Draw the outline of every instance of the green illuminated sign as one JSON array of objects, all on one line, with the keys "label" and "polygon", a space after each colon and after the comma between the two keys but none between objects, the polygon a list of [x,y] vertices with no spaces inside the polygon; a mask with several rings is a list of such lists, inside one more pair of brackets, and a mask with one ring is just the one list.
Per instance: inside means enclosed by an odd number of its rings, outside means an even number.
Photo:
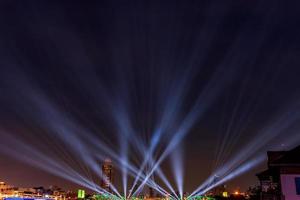
[{"label": "green illuminated sign", "polygon": [[83,190],[78,190],[78,199],[84,199],[85,197],[85,191]]}]

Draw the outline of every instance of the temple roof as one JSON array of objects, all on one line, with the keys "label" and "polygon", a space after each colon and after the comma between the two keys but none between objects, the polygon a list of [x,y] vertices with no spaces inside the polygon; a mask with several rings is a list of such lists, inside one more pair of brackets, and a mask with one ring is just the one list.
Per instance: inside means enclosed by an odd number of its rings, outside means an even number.
[{"label": "temple roof", "polygon": [[278,157],[278,159],[276,159],[269,163],[271,167],[272,166],[288,165],[295,166],[300,166],[300,146],[297,147],[289,151],[286,151],[283,155]]}]

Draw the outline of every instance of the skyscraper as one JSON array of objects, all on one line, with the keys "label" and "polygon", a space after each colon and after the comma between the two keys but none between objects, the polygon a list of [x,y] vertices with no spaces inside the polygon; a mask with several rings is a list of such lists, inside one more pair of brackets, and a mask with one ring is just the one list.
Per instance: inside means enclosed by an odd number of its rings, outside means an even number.
[{"label": "skyscraper", "polygon": [[109,192],[113,192],[111,190],[111,185],[113,182],[113,178],[114,172],[112,162],[110,159],[105,159],[103,164],[102,167],[102,176],[101,187],[105,190]]}]

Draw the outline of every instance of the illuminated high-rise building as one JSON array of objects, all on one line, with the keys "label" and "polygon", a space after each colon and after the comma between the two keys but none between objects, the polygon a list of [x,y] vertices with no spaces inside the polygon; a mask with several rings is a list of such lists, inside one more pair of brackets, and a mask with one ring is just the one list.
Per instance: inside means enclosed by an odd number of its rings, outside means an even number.
[{"label": "illuminated high-rise building", "polygon": [[105,159],[103,164],[102,167],[102,176],[101,187],[105,190],[109,192],[113,192],[111,190],[111,185],[113,182],[113,178],[114,172],[112,162],[110,159]]}]

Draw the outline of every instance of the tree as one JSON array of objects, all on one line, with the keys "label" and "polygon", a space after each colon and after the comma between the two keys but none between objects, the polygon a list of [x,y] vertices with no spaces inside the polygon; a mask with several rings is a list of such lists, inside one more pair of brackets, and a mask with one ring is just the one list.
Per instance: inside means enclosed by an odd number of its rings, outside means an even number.
[{"label": "tree", "polygon": [[253,187],[249,187],[249,190],[248,188],[247,192],[249,195],[249,199],[252,200],[260,200],[261,191],[261,187],[259,186],[255,186]]}]

